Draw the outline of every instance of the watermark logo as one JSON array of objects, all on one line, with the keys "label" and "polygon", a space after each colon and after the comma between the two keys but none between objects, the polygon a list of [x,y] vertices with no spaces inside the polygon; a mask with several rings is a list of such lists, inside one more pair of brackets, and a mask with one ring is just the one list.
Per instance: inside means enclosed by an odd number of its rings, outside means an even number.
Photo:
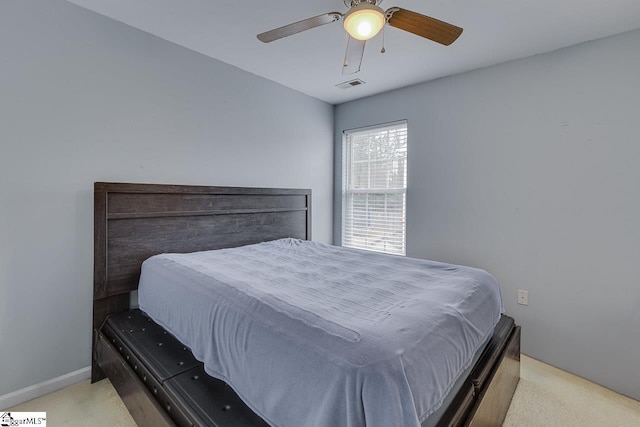
[{"label": "watermark logo", "polygon": [[26,426],[35,426],[46,427],[46,412],[0,412],[0,427]]}]

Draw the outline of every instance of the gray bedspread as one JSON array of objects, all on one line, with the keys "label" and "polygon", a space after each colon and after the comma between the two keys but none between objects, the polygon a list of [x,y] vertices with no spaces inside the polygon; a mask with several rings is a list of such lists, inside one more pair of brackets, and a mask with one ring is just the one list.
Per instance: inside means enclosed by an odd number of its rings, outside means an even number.
[{"label": "gray bedspread", "polygon": [[461,373],[469,366],[476,351],[492,331],[503,309],[498,283],[487,272],[473,268],[349,249],[293,239],[284,239],[239,248],[183,254],[161,254],[143,262],[139,290],[139,307],[190,348],[209,374],[228,383],[253,410],[273,426],[376,427],[404,426],[416,427],[439,406]]}]

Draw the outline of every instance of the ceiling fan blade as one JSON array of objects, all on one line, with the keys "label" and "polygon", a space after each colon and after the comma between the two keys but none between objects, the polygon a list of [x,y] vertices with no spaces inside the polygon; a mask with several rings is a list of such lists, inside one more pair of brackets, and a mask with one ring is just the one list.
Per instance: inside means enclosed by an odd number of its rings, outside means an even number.
[{"label": "ceiling fan blade", "polygon": [[296,34],[300,32],[334,22],[342,18],[342,14],[338,12],[331,12],[326,14],[320,15],[274,29],[257,35],[257,38],[262,42],[267,43],[289,36]]},{"label": "ceiling fan blade", "polygon": [[397,8],[390,8],[387,13],[392,12],[391,16],[388,20],[389,25],[409,32],[436,42],[447,46],[453,43],[460,35],[463,31],[463,29],[448,23],[414,12],[405,9]]},{"label": "ceiling fan blade", "polygon": [[354,38],[349,36],[348,38],[344,61],[342,72],[342,74],[353,74],[359,72],[360,70],[366,43],[366,41],[362,40],[358,40]]}]

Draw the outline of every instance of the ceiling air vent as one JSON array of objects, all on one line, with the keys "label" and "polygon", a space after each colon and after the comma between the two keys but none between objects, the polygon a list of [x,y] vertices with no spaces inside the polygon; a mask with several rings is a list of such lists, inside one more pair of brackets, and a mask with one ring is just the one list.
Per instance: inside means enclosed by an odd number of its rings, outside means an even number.
[{"label": "ceiling air vent", "polygon": [[364,84],[365,84],[365,82],[359,79],[356,79],[348,81],[336,85],[337,88],[342,89],[346,89]]}]

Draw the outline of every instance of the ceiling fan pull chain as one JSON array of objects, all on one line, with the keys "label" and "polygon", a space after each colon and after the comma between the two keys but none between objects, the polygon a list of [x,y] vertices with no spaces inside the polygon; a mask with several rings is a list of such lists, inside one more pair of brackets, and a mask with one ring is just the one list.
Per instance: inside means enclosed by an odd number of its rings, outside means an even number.
[{"label": "ceiling fan pull chain", "polygon": [[385,46],[384,48],[385,39],[385,35],[384,31],[387,24],[388,26],[390,20],[394,13],[400,10],[398,7],[392,7],[385,11],[385,24],[382,29],[382,46],[381,53],[385,53],[386,51]]}]

